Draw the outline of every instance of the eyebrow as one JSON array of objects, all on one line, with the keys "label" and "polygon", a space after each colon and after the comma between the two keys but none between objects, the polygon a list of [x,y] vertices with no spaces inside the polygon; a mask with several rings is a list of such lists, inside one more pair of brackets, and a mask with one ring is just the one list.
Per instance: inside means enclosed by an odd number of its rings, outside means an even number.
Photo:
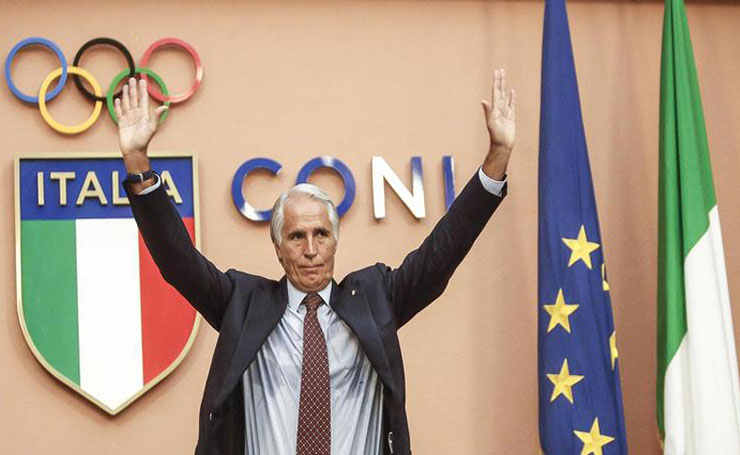
[{"label": "eyebrow", "polygon": [[[307,229],[302,229],[298,228],[288,232],[287,235],[288,237],[299,234],[304,234],[309,230]],[[311,230],[312,232],[317,233],[330,234],[330,230],[328,228],[322,227],[316,227]]]},{"label": "eyebrow", "polygon": [[292,236],[298,234],[303,234],[307,231],[303,229],[295,229],[293,230],[288,232],[287,234],[288,236]]}]

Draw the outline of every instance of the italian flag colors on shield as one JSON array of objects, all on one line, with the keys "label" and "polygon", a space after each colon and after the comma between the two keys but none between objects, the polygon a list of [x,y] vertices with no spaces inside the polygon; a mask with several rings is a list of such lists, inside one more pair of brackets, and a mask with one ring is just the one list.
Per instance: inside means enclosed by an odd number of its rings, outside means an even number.
[{"label": "italian flag colors on shield", "polygon": [[[17,207],[20,211],[19,227],[19,316],[28,342],[40,362],[58,378],[110,413],[117,413],[170,372],[185,355],[198,325],[195,312],[179,294],[164,281],[141,238],[120,184],[125,174],[120,157],[93,159],[48,159],[20,158],[18,165]],[[153,159],[153,168],[160,172],[191,236],[195,242],[193,158],[171,158]]]},{"label": "italian flag colors on shield", "polygon": [[658,422],[666,455],[740,454],[740,392],[734,336],[720,225],[712,178],[707,139],[697,77],[683,0],[666,0],[661,71],[659,223],[659,239],[657,381]]}]

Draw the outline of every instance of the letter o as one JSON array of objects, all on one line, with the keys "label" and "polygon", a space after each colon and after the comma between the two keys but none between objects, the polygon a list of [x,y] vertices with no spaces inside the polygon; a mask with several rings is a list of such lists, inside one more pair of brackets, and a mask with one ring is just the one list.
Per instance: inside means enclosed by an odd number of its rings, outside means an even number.
[{"label": "letter o", "polygon": [[352,204],[355,196],[355,180],[349,168],[341,160],[328,156],[313,158],[303,166],[299,172],[296,180],[296,184],[307,183],[310,176],[316,169],[323,167],[331,168],[338,173],[343,182],[344,191],[344,195],[341,203],[336,206],[339,217],[341,217],[348,211]]}]

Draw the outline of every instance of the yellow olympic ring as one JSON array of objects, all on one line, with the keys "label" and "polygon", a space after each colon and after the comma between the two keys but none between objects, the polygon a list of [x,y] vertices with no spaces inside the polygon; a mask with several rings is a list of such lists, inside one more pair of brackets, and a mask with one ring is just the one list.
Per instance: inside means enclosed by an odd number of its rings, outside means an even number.
[{"label": "yellow olympic ring", "polygon": [[[47,109],[45,98],[47,90],[52,81],[61,76],[62,72],[62,68],[57,68],[48,75],[43,82],[40,89],[39,100],[39,108],[42,116],[49,126],[60,133],[67,134],[77,134],[91,127],[100,115],[102,108],[102,101],[96,101],[92,114],[83,123],[74,126],[70,126],[62,124],[53,119]],[[81,68],[73,66],[67,66],[67,72],[70,74],[77,74],[87,81],[92,87],[96,96],[102,96],[102,91],[97,81],[91,73]]]}]

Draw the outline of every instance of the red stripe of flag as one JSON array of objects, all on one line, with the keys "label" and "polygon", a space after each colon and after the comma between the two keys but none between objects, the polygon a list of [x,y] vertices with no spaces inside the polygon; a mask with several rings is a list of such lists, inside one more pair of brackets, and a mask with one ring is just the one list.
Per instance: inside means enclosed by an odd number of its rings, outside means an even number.
[{"label": "red stripe of flag", "polygon": [[[195,318],[195,311],[181,295],[163,279],[142,238],[139,233],[139,245],[141,296],[143,375],[145,385],[160,374],[171,365],[184,348],[191,334]],[[182,218],[192,241],[194,237],[194,218]]]}]

